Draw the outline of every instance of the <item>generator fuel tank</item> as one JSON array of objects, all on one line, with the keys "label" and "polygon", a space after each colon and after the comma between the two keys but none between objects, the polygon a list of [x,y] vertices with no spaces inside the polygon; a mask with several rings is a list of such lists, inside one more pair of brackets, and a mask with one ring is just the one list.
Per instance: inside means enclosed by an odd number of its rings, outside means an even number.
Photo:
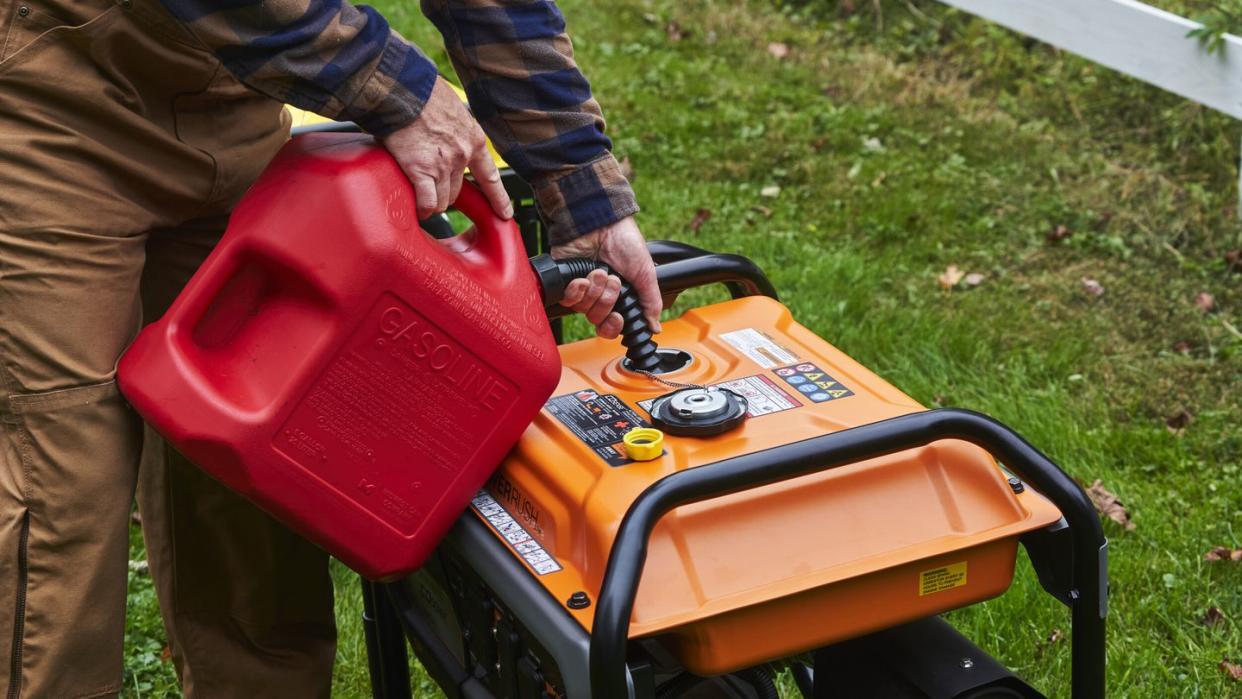
[{"label": "generator fuel tank", "polygon": [[[677,508],[661,519],[652,534],[630,625],[630,638],[657,638],[693,673],[710,676],[781,658],[997,596],[1011,584],[1019,535],[1058,522],[1060,511],[1032,488],[1016,492],[1007,475],[984,450],[963,441],[941,440],[930,445]],[[663,350],[682,350],[685,367],[654,378],[624,368],[616,343],[594,338],[562,346],[561,382],[498,471],[474,499],[471,510],[588,633],[615,535],[632,503],[648,488],[669,474],[922,410],[918,403],[796,322],[778,301],[754,295],[695,309],[667,322],[658,339]],[[621,441],[628,430],[651,425],[650,402],[683,384],[724,387],[746,398],[748,416],[739,427],[711,436],[665,436],[660,454],[645,462],[630,459]]]},{"label": "generator fuel tank", "polygon": [[419,228],[411,184],[390,155],[369,137],[355,134],[312,134],[291,140],[235,209],[224,237],[162,319],[145,328],[119,364],[120,388],[139,413],[190,460],[368,578],[388,580],[420,566],[547,399],[560,375],[559,356],[516,223],[496,218],[481,193],[466,183],[455,206],[475,223],[472,231],[449,241],[436,241]]}]

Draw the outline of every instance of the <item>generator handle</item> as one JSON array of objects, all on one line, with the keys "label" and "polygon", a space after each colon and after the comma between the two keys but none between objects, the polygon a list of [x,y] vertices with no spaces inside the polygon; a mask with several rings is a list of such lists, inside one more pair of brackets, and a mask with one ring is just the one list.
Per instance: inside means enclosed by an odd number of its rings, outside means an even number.
[{"label": "generator handle", "polygon": [[[721,253],[713,253],[688,245],[666,241],[654,241],[648,244],[655,260],[659,263],[656,268],[658,284],[663,296],[667,297],[690,289],[717,283],[725,284],[733,299],[751,296],[766,296],[775,300],[780,300],[775,288],[759,267],[750,259],[740,255]],[[548,317],[553,320],[573,314],[572,310],[555,304],[547,310]]]},{"label": "generator handle", "polygon": [[1071,531],[1073,545],[1072,640],[1072,696],[1076,699],[1102,699],[1105,695],[1105,618],[1107,611],[1107,544],[1098,515],[1082,488],[1042,453],[1009,428],[988,416],[968,410],[946,408],[909,414],[674,473],[654,483],[637,498],[624,516],[612,547],[595,612],[590,649],[592,699],[627,699],[626,654],[631,617],[652,531],[663,515],[678,507],[915,448],[943,439],[961,439],[983,448],[1059,508]]},{"label": "generator handle", "polygon": [[[702,248],[679,241],[659,240],[654,240],[647,243],[649,251],[656,265],[665,265],[669,263],[696,257],[708,256],[714,253]],[[735,299],[754,294],[746,289],[742,284],[733,281],[725,282],[725,286],[729,290],[731,297]],[[756,266],[759,275],[766,277],[762,271]]]},{"label": "generator handle", "polygon": [[716,283],[725,283],[733,299],[751,296],[765,296],[779,301],[779,295],[769,279],[753,261],[744,256],[724,253],[709,253],[704,255],[690,256],[657,265],[657,278],[662,294],[669,295],[679,293],[694,288]]},{"label": "generator handle", "polygon": [[[728,266],[730,272],[739,278],[723,281],[734,299],[747,296],[764,295],[779,301],[777,292],[764,272],[751,259],[738,255],[730,255],[723,265],[719,258],[707,262],[707,266]],[[713,256],[718,254],[681,241],[655,240],[648,242],[648,248],[655,264],[662,265],[694,258]],[[674,291],[673,286],[687,283],[692,275],[665,269],[665,278],[660,281],[662,290],[671,293],[714,282],[704,280]],[[680,280],[673,277],[682,276]]]},{"label": "generator handle", "polygon": [[[720,254],[694,245],[679,241],[663,240],[652,240],[646,244],[655,264],[661,265],[693,258],[711,256]],[[768,295],[776,298],[774,289],[763,271],[748,258],[738,255],[730,255],[735,258],[740,257],[751,267],[744,271],[744,275],[755,280],[754,284],[742,284],[738,282],[726,282],[734,298],[750,295]]]}]

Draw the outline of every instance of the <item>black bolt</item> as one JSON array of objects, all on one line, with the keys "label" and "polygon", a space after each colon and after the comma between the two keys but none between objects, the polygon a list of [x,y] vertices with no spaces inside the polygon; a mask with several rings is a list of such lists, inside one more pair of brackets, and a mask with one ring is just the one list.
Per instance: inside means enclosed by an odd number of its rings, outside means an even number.
[{"label": "black bolt", "polygon": [[578,591],[573,593],[567,601],[566,604],[570,609],[578,610],[587,608],[592,604],[588,594],[582,591]]},{"label": "black bolt", "polygon": [[1015,477],[1010,477],[1007,481],[1013,492],[1017,494],[1024,492],[1025,486],[1019,478]]},{"label": "black bolt", "polygon": [[29,15],[30,11],[29,7],[25,6],[21,6],[18,10],[18,14],[22,17],[25,17]]}]

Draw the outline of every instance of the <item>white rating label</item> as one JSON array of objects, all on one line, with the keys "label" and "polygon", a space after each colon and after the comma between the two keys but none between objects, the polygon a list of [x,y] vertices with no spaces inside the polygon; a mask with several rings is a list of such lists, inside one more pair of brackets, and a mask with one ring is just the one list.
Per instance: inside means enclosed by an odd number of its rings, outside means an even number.
[{"label": "white rating label", "polygon": [[559,564],[526,530],[521,524],[517,521],[485,490],[479,490],[472,502],[472,507],[481,518],[488,523],[491,528],[510,544],[511,548],[539,575],[545,575],[563,570]]},{"label": "white rating label", "polygon": [[721,334],[720,338],[765,369],[770,369],[799,361],[799,357],[787,348],[779,344],[766,334],[754,328],[746,328]]}]

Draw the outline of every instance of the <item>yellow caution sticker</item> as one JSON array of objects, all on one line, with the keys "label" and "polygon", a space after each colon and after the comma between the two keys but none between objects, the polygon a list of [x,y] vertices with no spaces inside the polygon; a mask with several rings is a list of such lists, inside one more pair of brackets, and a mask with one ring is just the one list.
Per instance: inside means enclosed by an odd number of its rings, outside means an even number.
[{"label": "yellow caution sticker", "polygon": [[921,572],[919,576],[919,595],[924,596],[967,585],[967,562],[963,561],[946,566]]}]

